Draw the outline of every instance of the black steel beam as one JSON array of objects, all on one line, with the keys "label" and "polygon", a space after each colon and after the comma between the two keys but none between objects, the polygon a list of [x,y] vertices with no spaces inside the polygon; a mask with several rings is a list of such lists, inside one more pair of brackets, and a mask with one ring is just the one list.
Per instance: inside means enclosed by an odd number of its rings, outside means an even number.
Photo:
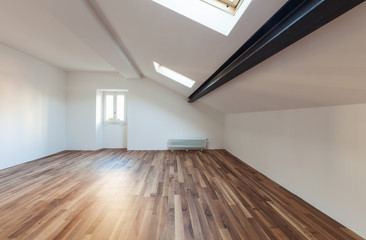
[{"label": "black steel beam", "polygon": [[366,0],[290,0],[279,10],[251,37],[211,76],[193,93],[189,96],[188,101],[193,102],[243,73],[304,37],[324,25]]}]

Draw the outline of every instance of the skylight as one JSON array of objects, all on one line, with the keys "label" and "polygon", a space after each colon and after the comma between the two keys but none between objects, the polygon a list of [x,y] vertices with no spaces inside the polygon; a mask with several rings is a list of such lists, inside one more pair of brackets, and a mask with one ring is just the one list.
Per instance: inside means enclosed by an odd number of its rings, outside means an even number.
[{"label": "skylight", "polygon": [[[242,2],[234,0],[233,1],[229,0],[168,0],[151,0],[182,15],[188,18],[214,30],[226,36],[228,36],[251,2],[253,0],[242,0]],[[222,4],[224,1],[233,3],[238,2],[235,8],[235,13],[231,14],[213,6],[213,4],[209,4],[206,2],[218,2]]]},{"label": "skylight", "polygon": [[164,66],[159,64],[160,63],[153,62],[156,70],[159,73],[181,84],[187,87],[191,88],[195,83],[195,81],[188,78],[168,68]]},{"label": "skylight", "polygon": [[201,0],[211,5],[234,15],[242,2],[244,1],[242,0]]}]

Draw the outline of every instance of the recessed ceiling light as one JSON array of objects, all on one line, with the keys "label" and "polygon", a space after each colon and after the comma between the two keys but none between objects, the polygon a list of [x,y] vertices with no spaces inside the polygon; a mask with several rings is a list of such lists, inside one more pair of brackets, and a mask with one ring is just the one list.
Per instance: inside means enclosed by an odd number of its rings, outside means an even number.
[{"label": "recessed ceiling light", "polygon": [[195,83],[195,81],[184,76],[162,65],[156,62],[153,62],[156,70],[159,73],[181,84],[187,87],[191,88]]}]

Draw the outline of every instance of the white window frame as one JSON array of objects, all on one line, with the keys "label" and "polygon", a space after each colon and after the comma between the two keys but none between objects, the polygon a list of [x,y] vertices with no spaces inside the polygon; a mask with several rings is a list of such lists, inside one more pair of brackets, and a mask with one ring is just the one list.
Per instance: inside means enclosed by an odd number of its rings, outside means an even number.
[{"label": "white window frame", "polygon": [[240,1],[241,0],[219,0],[217,1],[223,2],[223,3],[233,7],[236,8]]},{"label": "white window frame", "polygon": [[[125,125],[127,121],[127,96],[125,92],[111,92],[105,91],[107,92],[103,92],[103,119],[104,125],[117,124],[121,125]],[[118,95],[123,95],[124,97],[124,119],[123,121],[119,120],[117,120],[117,96],[120,96]],[[113,97],[113,120],[107,120],[106,117],[106,99],[107,95],[112,95]]]},{"label": "white window frame", "polygon": [[235,15],[235,14],[243,1],[243,0],[205,0],[200,0],[207,3],[224,11],[229,13],[233,15]]}]

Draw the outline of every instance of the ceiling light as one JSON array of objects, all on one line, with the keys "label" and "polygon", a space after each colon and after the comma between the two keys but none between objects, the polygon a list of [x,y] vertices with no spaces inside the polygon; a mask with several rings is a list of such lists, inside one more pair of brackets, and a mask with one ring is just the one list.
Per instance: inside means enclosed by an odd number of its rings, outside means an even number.
[{"label": "ceiling light", "polygon": [[159,64],[160,63],[153,62],[156,70],[159,73],[181,84],[187,87],[191,88],[195,83],[195,81],[188,78],[168,68],[164,66]]}]

